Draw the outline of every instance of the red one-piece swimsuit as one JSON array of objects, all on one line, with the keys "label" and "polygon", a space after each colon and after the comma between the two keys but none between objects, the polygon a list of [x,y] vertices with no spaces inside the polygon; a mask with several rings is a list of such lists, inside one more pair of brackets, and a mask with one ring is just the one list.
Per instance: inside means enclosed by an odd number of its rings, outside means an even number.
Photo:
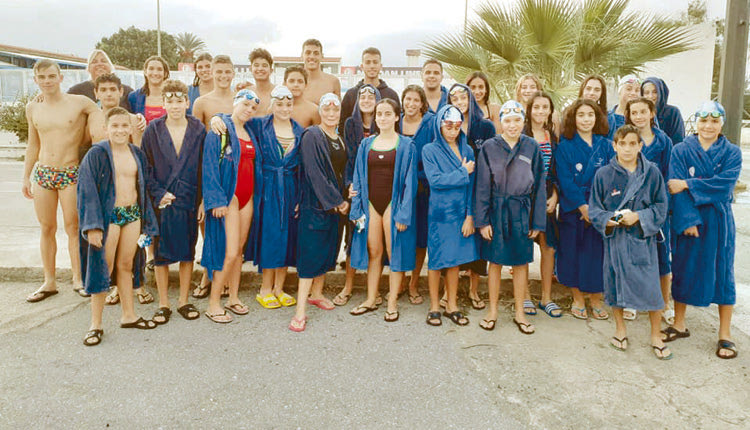
[{"label": "red one-piece swimsuit", "polygon": [[235,189],[235,195],[238,200],[240,210],[246,205],[253,196],[254,188],[254,168],[255,150],[252,140],[247,140],[239,139],[241,149],[241,153],[237,179],[237,183]]}]

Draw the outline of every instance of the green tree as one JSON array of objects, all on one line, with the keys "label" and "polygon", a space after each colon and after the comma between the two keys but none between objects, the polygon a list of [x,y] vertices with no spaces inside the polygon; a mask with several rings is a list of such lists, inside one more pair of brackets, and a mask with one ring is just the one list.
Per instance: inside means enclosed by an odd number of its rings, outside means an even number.
[{"label": "green tree", "polygon": [[180,61],[185,62],[193,62],[196,54],[205,49],[206,45],[204,41],[196,35],[191,33],[184,32],[178,34],[175,38],[179,53]]},{"label": "green tree", "polygon": [[[104,37],[97,43],[96,48],[106,51],[114,63],[136,70],[142,69],[147,58],[157,54],[157,30],[142,30],[132,26],[126,29],[120,28],[118,32],[108,37]],[[171,68],[176,68],[179,58],[179,51],[174,37],[168,33],[161,31],[161,40],[162,56]]]},{"label": "green tree", "polygon": [[458,80],[463,80],[471,71],[482,70],[489,76],[494,92],[501,101],[514,97],[516,79],[525,73],[535,73],[543,80],[545,88],[558,103],[577,95],[579,82],[586,74],[597,73],[609,79],[640,72],[645,63],[694,48],[693,34],[689,28],[649,14],[625,11],[630,0],[519,0],[513,4],[502,6],[496,3],[484,3],[476,9],[477,19],[468,24],[463,34],[445,34],[425,44],[426,54],[447,64],[448,71]]}]

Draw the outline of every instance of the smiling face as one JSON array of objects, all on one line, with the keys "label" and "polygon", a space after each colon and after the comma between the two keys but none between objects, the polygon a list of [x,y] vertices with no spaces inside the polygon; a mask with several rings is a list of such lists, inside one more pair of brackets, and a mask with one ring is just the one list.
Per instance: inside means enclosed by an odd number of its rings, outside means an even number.
[{"label": "smiling face", "polygon": [[484,80],[478,77],[475,77],[470,81],[468,85],[473,94],[475,99],[480,102],[484,101],[485,96],[487,93],[487,89]]},{"label": "smiling face", "polygon": [[212,68],[212,72],[215,84],[218,88],[223,89],[231,88],[231,84],[235,74],[233,66],[231,64],[223,63],[214,63]]},{"label": "smiling face", "polygon": [[721,133],[723,122],[722,118],[717,118],[710,116],[703,118],[697,118],[696,125],[698,135],[701,141],[711,143],[716,141]]},{"label": "smiling face", "polygon": [[434,63],[431,63],[424,66],[422,70],[422,78],[424,89],[429,91],[431,90],[435,90],[440,87],[443,77],[443,72],[440,66]]},{"label": "smiling face", "polygon": [[163,66],[161,62],[157,60],[153,60],[148,62],[145,69],[145,74],[149,84],[157,86],[162,84],[165,78],[165,71]]},{"label": "smiling face", "polygon": [[271,111],[275,117],[281,120],[290,120],[293,110],[293,101],[287,98],[279,99],[273,98],[272,100]]},{"label": "smiling face", "polygon": [[51,66],[50,67],[39,69],[34,72],[34,81],[39,87],[43,94],[51,94],[60,91],[60,84],[64,81],[60,71],[57,67]]},{"label": "smiling face", "polygon": [[88,70],[90,74],[92,81],[102,75],[113,72],[109,63],[103,54],[97,53],[91,61],[88,66]]},{"label": "smiling face", "polygon": [[651,126],[651,121],[654,117],[654,113],[652,112],[647,104],[642,102],[639,102],[630,104],[630,120],[637,128],[641,129],[650,128]]},{"label": "smiling face", "polygon": [[335,129],[339,122],[341,113],[341,106],[333,103],[328,103],[320,107],[319,112],[321,119],[321,123],[327,127]]},{"label": "smiling face", "polygon": [[292,93],[295,99],[301,97],[306,87],[306,83],[305,78],[302,73],[298,72],[290,72],[284,84]]},{"label": "smiling face", "polygon": [[585,84],[582,94],[582,98],[597,102],[600,100],[603,90],[601,83],[598,79],[589,79]]},{"label": "smiling face", "polygon": [[530,114],[532,122],[539,124],[545,124],[549,118],[549,116],[551,113],[551,105],[549,101],[546,97],[536,97],[533,101]]},{"label": "smiling face", "polygon": [[518,100],[524,104],[526,104],[535,92],[540,91],[535,81],[531,78],[527,78],[521,83],[520,88],[520,94],[521,100]]},{"label": "smiling face", "polygon": [[129,143],[132,130],[130,116],[123,114],[114,114],[107,121],[107,135],[110,142],[114,145],[121,145]]},{"label": "smiling face", "polygon": [[98,86],[95,90],[95,96],[101,103],[102,108],[106,110],[118,106],[123,93],[123,89],[113,82],[100,82]]},{"label": "smiling face", "polygon": [[403,105],[405,116],[412,117],[421,115],[421,110],[423,105],[419,94],[415,91],[408,91],[404,96]]},{"label": "smiling face", "polygon": [[623,85],[619,92],[619,96],[620,102],[623,106],[629,101],[640,97],[640,86],[638,82],[628,82]]},{"label": "smiling face", "polygon": [[380,55],[367,53],[362,56],[362,62],[361,67],[366,77],[371,80],[377,79],[382,67]]},{"label": "smiling face", "polygon": [[629,165],[637,160],[637,156],[641,149],[643,144],[636,133],[628,133],[628,134],[615,142],[614,142],[613,146],[617,156],[618,161],[622,164]]},{"label": "smiling face", "polygon": [[465,91],[458,91],[454,90],[450,95],[450,104],[456,106],[461,112],[465,118],[468,114],[469,104],[469,94]]},{"label": "smiling face", "polygon": [[195,64],[196,72],[201,82],[210,82],[212,78],[212,71],[211,62],[207,60],[201,60]]},{"label": "smiling face", "polygon": [[646,82],[648,83],[643,84],[642,88],[643,96],[649,99],[656,105],[658,101],[658,91],[655,85],[650,82]]},{"label": "smiling face", "polygon": [[359,93],[359,98],[358,105],[361,113],[365,113],[370,114],[374,112],[376,101],[376,97],[374,93],[367,92]]},{"label": "smiling face", "polygon": [[253,76],[256,80],[268,80],[270,76],[271,71],[271,67],[268,61],[264,58],[259,57],[254,59],[251,65],[251,72]]},{"label": "smiling face", "polygon": [[322,50],[319,46],[315,45],[304,45],[302,53],[302,58],[304,66],[307,70],[315,71],[320,69],[320,64],[323,57]]},{"label": "smiling face", "polygon": [[388,103],[381,103],[376,106],[375,115],[375,121],[378,127],[382,131],[389,130],[393,130],[398,117],[392,106]]},{"label": "smiling face", "polygon": [[250,118],[254,116],[255,112],[257,111],[258,105],[255,101],[244,98],[234,104],[232,116],[236,118],[239,122],[243,123],[247,122]]},{"label": "smiling face", "polygon": [[587,134],[592,132],[596,122],[596,114],[594,110],[591,106],[586,105],[582,105],[577,109],[575,117],[576,124],[576,128],[579,133]]},{"label": "smiling face", "polygon": [[524,122],[523,118],[519,115],[504,115],[501,120],[502,130],[502,135],[505,140],[517,141],[519,138],[523,129]]},{"label": "smiling face", "polygon": [[176,95],[170,97],[166,97],[166,93],[163,93],[164,99],[164,107],[167,112],[168,118],[172,120],[178,120],[184,118],[187,110],[189,106],[189,101],[186,93],[181,98]]}]

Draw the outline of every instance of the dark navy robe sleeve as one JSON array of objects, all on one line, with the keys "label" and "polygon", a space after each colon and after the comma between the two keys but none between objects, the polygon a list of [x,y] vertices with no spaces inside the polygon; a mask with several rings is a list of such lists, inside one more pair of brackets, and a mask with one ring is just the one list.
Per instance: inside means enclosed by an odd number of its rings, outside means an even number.
[{"label": "dark navy robe sleeve", "polygon": [[424,168],[424,171],[431,188],[438,189],[448,189],[470,184],[470,176],[466,168],[462,166],[448,173],[443,173],[437,166],[441,163],[436,158],[436,152],[422,152]]},{"label": "dark navy robe sleeve", "polygon": [[204,144],[203,157],[202,186],[204,205],[204,209],[208,211],[215,208],[228,206],[229,202],[227,201],[226,194],[221,185],[221,176],[219,168],[219,161],[221,142],[221,137],[213,132],[207,134]]},{"label": "dark navy robe sleeve", "polygon": [[393,217],[393,221],[408,226],[412,225],[414,219],[416,194],[418,185],[417,178],[417,168],[416,151],[412,141],[402,143],[408,146],[407,150],[404,155],[404,159],[397,174],[404,180],[404,189],[399,202],[397,210],[392,211]]},{"label": "dark navy robe sleeve", "polygon": [[316,133],[311,130],[303,134],[300,146],[300,155],[305,177],[311,184],[313,192],[325,211],[330,211],[341,205],[344,201],[337,184],[333,182],[327,173],[331,168],[330,156],[328,152],[326,137],[321,134]]},{"label": "dark navy robe sleeve", "polygon": [[593,182],[589,202],[589,218],[593,227],[605,237],[612,237],[614,232],[613,227],[607,228],[607,223],[614,215],[614,211],[608,210],[604,204],[604,199],[606,191],[606,184],[607,180],[606,175],[612,171],[609,168],[605,167],[596,172]]},{"label": "dark navy robe sleeve", "polygon": [[104,151],[99,151],[97,147],[87,153],[80,166],[77,189],[80,230],[84,239],[87,239],[87,232],[91,230],[100,230],[105,233],[109,223],[103,216],[104,211],[102,207],[103,203],[100,199],[98,185],[100,177],[109,178],[109,175],[105,172],[110,170],[109,165],[109,161],[105,157],[98,155]]},{"label": "dark navy robe sleeve", "polygon": [[735,147],[725,159],[718,172],[713,176],[709,178],[687,178],[688,190],[696,206],[730,201],[737,181],[741,172],[742,156],[741,151]]},{"label": "dark navy robe sleeve", "polygon": [[154,174],[154,167],[157,163],[154,152],[158,147],[158,137],[156,131],[155,124],[151,123],[144,131],[141,142],[141,147],[147,158],[148,163],[147,174],[147,179],[146,183],[149,194],[157,203],[161,201],[167,191],[163,184],[160,183],[156,178]]},{"label": "dark navy robe sleeve", "polygon": [[358,147],[361,142],[355,142],[355,134],[353,130],[354,123],[351,119],[347,119],[343,128],[344,130],[343,136],[344,142],[347,148],[347,154],[348,158],[344,176],[344,184],[347,189],[352,182],[354,173]]},{"label": "dark navy robe sleeve", "polygon": [[368,214],[368,205],[367,198],[365,194],[368,185],[366,169],[367,167],[367,151],[361,147],[366,144],[363,143],[358,150],[356,157],[356,161],[352,181],[352,186],[356,194],[352,199],[351,204],[350,214],[349,216],[350,220],[355,221]]},{"label": "dark navy robe sleeve", "polygon": [[479,151],[476,164],[476,180],[474,200],[474,206],[475,224],[476,228],[481,228],[490,225],[491,212],[491,205],[492,175],[488,161],[485,147],[481,147]]},{"label": "dark navy robe sleeve", "polygon": [[559,188],[561,205],[569,208],[576,209],[583,205],[587,204],[583,190],[576,184],[573,172],[575,168],[574,160],[571,160],[571,154],[573,142],[572,141],[567,145],[559,145],[556,154],[556,175]]}]

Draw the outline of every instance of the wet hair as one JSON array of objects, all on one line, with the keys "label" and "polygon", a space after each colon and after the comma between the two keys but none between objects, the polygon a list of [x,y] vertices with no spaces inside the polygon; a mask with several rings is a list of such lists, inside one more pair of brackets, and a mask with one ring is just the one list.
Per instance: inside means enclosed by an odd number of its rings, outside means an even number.
[{"label": "wet hair", "polygon": [[644,97],[638,97],[638,98],[628,101],[625,108],[625,115],[624,113],[626,124],[634,125],[633,124],[630,117],[631,115],[631,107],[633,104],[642,103],[646,104],[653,115],[650,121],[651,127],[655,127],[656,108],[652,100]]},{"label": "wet hair", "polygon": [[308,76],[307,72],[303,66],[298,64],[297,65],[293,65],[285,69],[284,75],[283,82],[286,83],[287,79],[290,74],[295,72],[300,73],[303,77],[306,85],[308,81]]},{"label": "wet hair", "polygon": [[482,71],[476,71],[469,75],[466,81],[466,86],[469,86],[470,82],[476,78],[480,78],[484,82],[486,90],[485,95],[482,101],[483,105],[488,105],[489,101],[490,93],[490,89],[488,77]]},{"label": "wet hair", "polygon": [[367,54],[373,55],[377,55],[378,57],[382,59],[382,57],[381,53],[379,49],[374,47],[369,47],[365,49],[364,49],[362,53],[362,57]]},{"label": "wet hair", "polygon": [[421,114],[424,115],[428,111],[429,107],[425,92],[423,88],[418,85],[412,84],[409,85],[403,90],[401,99],[402,111],[405,112],[403,108],[405,96],[408,92],[416,92],[421,100],[422,105],[420,109]]},{"label": "wet hair", "polygon": [[94,86],[95,90],[98,90],[100,85],[104,83],[112,83],[116,85],[118,89],[123,87],[121,81],[119,77],[113,73],[109,73],[98,76],[94,81]]},{"label": "wet hair", "polygon": [[60,67],[58,63],[52,60],[48,59],[41,59],[34,64],[33,69],[34,74],[36,74],[39,70],[44,69],[51,67],[55,67],[57,69],[58,73],[62,73]]},{"label": "wet hair", "polygon": [[182,82],[178,80],[168,80],[163,83],[162,88],[162,95],[166,92],[183,92],[187,100],[188,97],[188,89],[186,85]]},{"label": "wet hair", "polygon": [[432,58],[431,58],[429,59],[428,59],[423,63],[422,68],[423,70],[427,65],[431,64],[435,64],[439,66],[442,74],[443,70],[443,66],[441,62],[436,59]]},{"label": "wet hair", "polygon": [[263,48],[255,48],[249,55],[249,60],[251,64],[257,59],[264,59],[268,62],[271,67],[273,66],[273,59],[269,51]]},{"label": "wet hair", "polygon": [[164,80],[168,79],[170,75],[169,66],[166,61],[162,58],[158,56],[151,56],[144,62],[144,66],[143,68],[145,81],[143,87],[141,88],[146,96],[150,95],[148,79],[146,75],[146,70],[150,62],[155,61],[160,62],[163,68],[164,72]]},{"label": "wet hair", "polygon": [[625,138],[629,134],[633,133],[637,135],[639,142],[642,138],[639,129],[635,126],[631,124],[627,124],[622,126],[614,133],[613,140],[615,143]]},{"label": "wet hair", "polygon": [[589,75],[585,77],[580,86],[578,96],[579,98],[583,98],[583,92],[586,85],[591,79],[599,81],[602,90],[600,98],[596,103],[599,107],[602,112],[605,113],[607,112],[607,90],[606,83],[603,77],[596,75]]},{"label": "wet hair", "polygon": [[566,109],[562,129],[562,133],[565,138],[572,139],[577,132],[576,119],[577,111],[584,105],[592,108],[595,114],[595,123],[592,134],[607,135],[609,131],[609,126],[606,117],[595,102],[587,99],[579,98],[573,102],[573,104]]},{"label": "wet hair", "polygon": [[[387,97],[383,97],[380,101],[377,102],[374,108],[373,112],[373,116],[375,116],[379,106],[385,104],[389,105],[392,109],[395,115],[398,116],[399,112],[399,107],[397,102]],[[396,133],[400,133],[399,125],[399,121],[397,120],[394,125],[394,130],[395,128]]]},{"label": "wet hair", "polygon": [[310,38],[310,39],[305,40],[302,45],[302,49],[304,50],[304,47],[309,45],[313,46],[317,46],[321,51],[321,56],[323,52],[322,44],[319,40],[314,38]]},{"label": "wet hair", "polygon": [[105,115],[105,122],[108,124],[113,116],[120,115],[125,115],[129,117],[129,112],[125,109],[121,107],[117,106],[107,111]]},{"label": "wet hair", "polygon": [[544,91],[542,86],[541,81],[535,74],[525,74],[519,78],[516,84],[515,93],[516,97],[516,101],[522,102],[521,97],[521,87],[524,81],[529,80],[533,80],[537,88],[535,89],[538,91]]},{"label": "wet hair", "polygon": [[197,87],[199,86],[201,82],[197,71],[197,64],[202,61],[207,61],[211,64],[213,59],[210,53],[204,53],[200,55],[199,55],[193,63],[195,66],[195,74],[192,86]]},{"label": "wet hair", "polygon": [[543,126],[544,129],[551,133],[550,135],[554,134],[554,125],[552,120],[555,109],[554,104],[549,94],[542,91],[538,91],[533,93],[525,107],[526,111],[525,118],[525,125],[524,129],[530,133],[532,129],[532,109],[534,102],[535,98],[544,98],[548,100],[550,105],[550,112]]}]

